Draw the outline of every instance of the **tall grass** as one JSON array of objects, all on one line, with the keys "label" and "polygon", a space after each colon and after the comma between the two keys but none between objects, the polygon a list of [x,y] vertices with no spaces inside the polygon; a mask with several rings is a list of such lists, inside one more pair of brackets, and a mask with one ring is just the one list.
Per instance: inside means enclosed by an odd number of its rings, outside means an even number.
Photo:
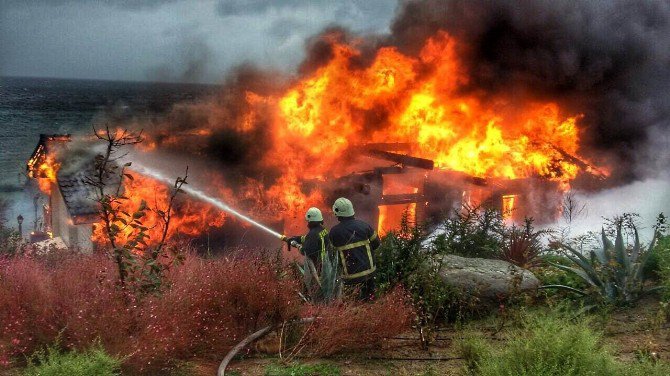
[{"label": "tall grass", "polygon": [[461,354],[465,359],[471,374],[485,376],[573,376],[650,375],[669,375],[670,368],[667,364],[646,362],[625,364],[615,358],[611,349],[604,345],[600,333],[594,330],[589,320],[573,321],[569,318],[558,314],[525,315],[521,327],[509,334],[509,339],[501,346],[494,346],[480,339],[467,339],[460,344]]},{"label": "tall grass", "polygon": [[129,374],[167,374],[184,362],[195,358],[219,360],[235,345],[245,337],[260,328],[292,321],[298,317],[315,316],[320,317],[303,335],[302,344],[309,344],[310,353],[327,354],[376,346],[385,338],[408,329],[414,314],[402,290],[390,293],[371,304],[347,301],[324,305],[304,305],[299,296],[301,282],[290,266],[278,260],[247,255],[229,259],[204,259],[193,256],[187,258],[183,264],[168,271],[160,291],[138,296],[118,286],[114,262],[102,255],[77,255],[76,257],[45,261],[21,256],[0,260],[0,367],[22,366],[30,355],[58,340],[64,351],[83,350],[98,342],[109,355],[123,360],[123,371]]}]

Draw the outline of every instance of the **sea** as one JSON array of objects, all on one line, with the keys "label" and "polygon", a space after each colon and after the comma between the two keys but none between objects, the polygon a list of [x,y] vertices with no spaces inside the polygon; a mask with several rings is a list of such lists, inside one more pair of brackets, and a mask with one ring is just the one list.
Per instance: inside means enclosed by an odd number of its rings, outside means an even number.
[{"label": "sea", "polygon": [[40,134],[79,134],[92,133],[92,125],[99,125],[110,119],[120,120],[131,119],[140,120],[167,112],[176,102],[193,101],[211,94],[217,89],[215,85],[84,80],[41,78],[0,77],[0,197],[14,204],[4,216],[8,218],[14,218],[19,214],[26,217],[25,211],[30,211],[18,203],[27,183],[26,170],[26,162],[38,142]]}]

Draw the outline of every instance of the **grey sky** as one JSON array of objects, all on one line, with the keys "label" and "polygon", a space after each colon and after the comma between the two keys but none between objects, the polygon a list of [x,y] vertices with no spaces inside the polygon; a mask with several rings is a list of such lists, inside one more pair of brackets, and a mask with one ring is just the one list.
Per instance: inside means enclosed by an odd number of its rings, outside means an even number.
[{"label": "grey sky", "polygon": [[392,0],[344,0],[338,1],[314,0],[84,0],[0,0],[0,75],[107,79],[218,82],[230,67],[249,61],[261,66],[290,70],[302,59],[305,39],[329,25],[338,24],[363,33],[386,33],[397,4]]}]

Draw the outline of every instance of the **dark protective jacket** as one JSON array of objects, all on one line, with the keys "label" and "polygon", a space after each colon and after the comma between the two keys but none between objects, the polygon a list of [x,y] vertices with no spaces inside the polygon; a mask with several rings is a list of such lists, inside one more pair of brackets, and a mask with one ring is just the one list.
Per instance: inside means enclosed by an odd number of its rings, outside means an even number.
[{"label": "dark protective jacket", "polygon": [[326,257],[327,249],[330,244],[330,240],[328,236],[328,231],[321,225],[310,228],[309,232],[304,236],[290,238],[289,241],[293,240],[302,245],[301,251],[305,256],[309,257],[319,271],[322,264],[322,259]]},{"label": "dark protective jacket", "polygon": [[329,236],[334,249],[338,252],[342,267],[342,278],[345,284],[349,284],[361,282],[372,278],[376,269],[373,258],[372,251],[376,250],[380,245],[380,241],[375,230],[368,224],[353,217],[347,217],[343,218],[339,218],[340,222],[331,229]]}]

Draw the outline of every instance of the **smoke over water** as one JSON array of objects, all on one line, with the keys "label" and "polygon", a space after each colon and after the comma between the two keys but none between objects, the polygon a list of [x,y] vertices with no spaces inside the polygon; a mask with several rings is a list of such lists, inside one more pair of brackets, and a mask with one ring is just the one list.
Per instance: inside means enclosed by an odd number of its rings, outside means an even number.
[{"label": "smoke over water", "polygon": [[[306,57],[294,74],[263,71],[246,65],[232,72],[217,94],[204,101],[176,105],[167,115],[154,121],[145,148],[204,161],[203,175],[220,175],[223,182],[239,200],[247,199],[262,208],[277,204],[277,213],[326,201],[320,192],[309,188],[333,177],[359,170],[355,156],[361,145],[371,142],[419,142],[424,149],[409,153],[476,176],[506,178],[536,174],[568,185],[598,203],[597,192],[627,186],[638,187],[655,178],[649,188],[664,191],[666,179],[654,175],[668,167],[668,158],[657,158],[667,144],[653,139],[668,132],[670,124],[670,4],[666,1],[590,1],[428,1],[402,1],[389,35],[354,35],[335,26],[306,41]],[[511,167],[495,172],[490,162],[466,171],[454,160],[467,155],[468,145],[474,145],[482,159],[503,142],[506,161],[517,153],[526,164],[519,171]],[[603,181],[575,171],[585,166],[561,158],[563,151],[609,173]],[[424,122],[431,135],[406,127],[408,121]],[[476,140],[463,144],[452,138],[464,135]],[[450,136],[444,124],[463,127]],[[499,130],[503,141],[494,138]],[[488,126],[499,121],[499,128]]]}]

